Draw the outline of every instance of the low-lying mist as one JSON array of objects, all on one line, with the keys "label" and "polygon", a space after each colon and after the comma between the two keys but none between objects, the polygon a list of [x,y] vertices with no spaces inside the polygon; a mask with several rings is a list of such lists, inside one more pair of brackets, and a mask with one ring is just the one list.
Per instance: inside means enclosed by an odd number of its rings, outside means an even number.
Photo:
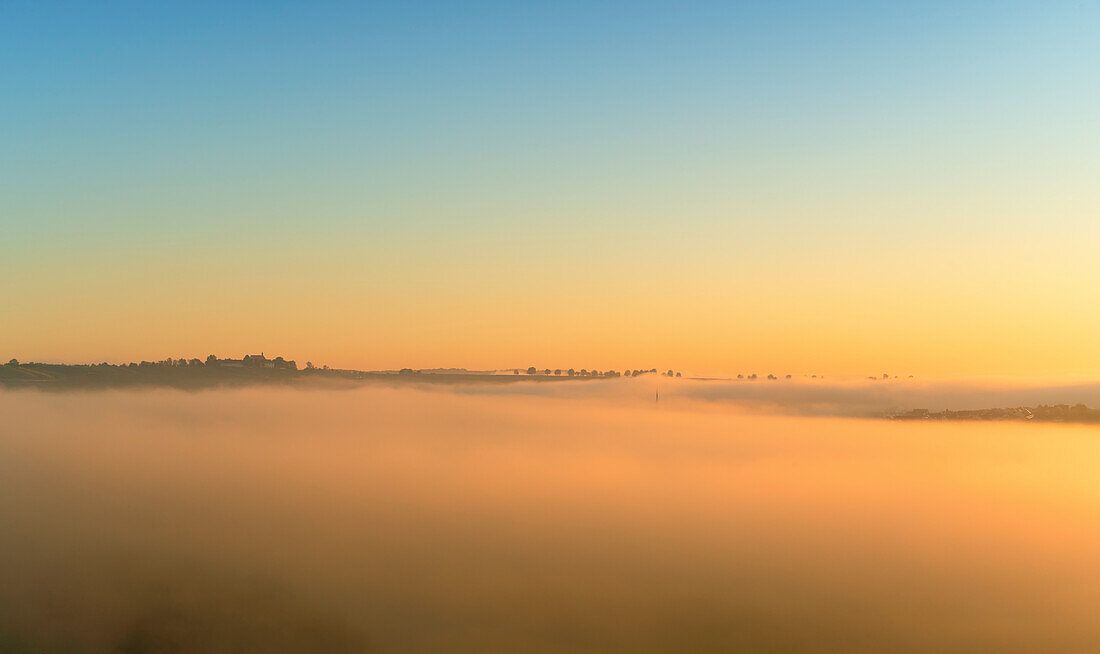
[{"label": "low-lying mist", "polygon": [[864,388],[790,383],[786,402],[765,384],[661,383],[659,404],[648,385],[614,381],[420,389],[374,386],[336,392],[264,388],[205,391],[2,392],[0,403],[0,652],[855,652],[1094,651],[1100,647],[1094,608],[1100,604],[1100,482],[1100,431],[1071,425],[914,423],[775,415],[742,410],[772,406],[786,412],[859,414],[885,400]]},{"label": "low-lying mist", "polygon": [[[922,408],[934,411],[1081,403],[1100,408],[1100,383],[1094,382],[1067,384],[962,380],[920,380],[893,378],[888,380],[840,379],[715,380],[669,379],[654,374],[632,379],[615,379],[559,384],[468,385],[456,387],[460,392],[501,395],[529,395],[572,398],[612,398],[619,401],[656,402],[680,404],[701,401],[758,413],[791,415],[881,418],[893,412]],[[693,410],[701,408],[691,404]]]}]

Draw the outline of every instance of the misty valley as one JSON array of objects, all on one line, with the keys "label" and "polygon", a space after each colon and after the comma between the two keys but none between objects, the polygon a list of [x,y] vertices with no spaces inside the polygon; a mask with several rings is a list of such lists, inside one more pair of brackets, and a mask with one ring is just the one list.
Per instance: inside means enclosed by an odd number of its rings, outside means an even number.
[{"label": "misty valley", "polygon": [[1091,426],[867,420],[775,413],[705,397],[704,390],[653,403],[650,380],[593,384],[362,386],[340,390],[260,386],[211,390],[131,389],[47,393],[25,390],[0,392],[0,558],[0,650],[8,652],[548,652],[788,651],[793,652],[1063,651],[1100,645],[1100,631],[1090,610],[1099,602],[1100,488],[1095,481],[1100,442]]}]

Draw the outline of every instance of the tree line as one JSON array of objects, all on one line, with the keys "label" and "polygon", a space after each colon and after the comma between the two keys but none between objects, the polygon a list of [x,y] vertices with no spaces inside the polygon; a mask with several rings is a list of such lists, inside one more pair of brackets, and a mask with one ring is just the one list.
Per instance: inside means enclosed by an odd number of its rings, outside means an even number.
[{"label": "tree line", "polygon": [[[557,369],[541,369],[531,366],[524,371],[528,375],[560,376],[564,375],[570,377],[604,377],[608,378],[619,377],[635,377],[647,374],[657,374],[658,370],[654,368],[647,370],[626,370],[622,372],[615,370],[601,371],[597,369],[590,370],[581,368],[580,372],[572,368],[567,370]],[[675,377],[681,377],[681,373],[670,370],[660,373],[662,376]],[[513,369],[513,375],[521,375],[521,369]]]}]

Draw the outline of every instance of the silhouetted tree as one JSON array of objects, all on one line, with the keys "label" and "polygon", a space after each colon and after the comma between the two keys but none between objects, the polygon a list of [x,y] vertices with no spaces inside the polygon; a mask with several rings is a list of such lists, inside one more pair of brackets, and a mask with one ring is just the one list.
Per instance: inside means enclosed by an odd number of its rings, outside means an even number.
[{"label": "silhouetted tree", "polygon": [[12,357],[7,364],[8,366],[15,367],[19,366],[19,363],[17,359],[13,358]]},{"label": "silhouetted tree", "polygon": [[526,371],[528,375],[533,375],[537,373],[537,369],[533,366],[531,366]]},{"label": "silhouetted tree", "polygon": [[568,368],[567,374],[570,378],[576,375],[576,371],[574,369],[570,368],[569,370]]},{"label": "silhouetted tree", "polygon": [[315,370],[315,367],[313,363],[307,360],[306,365],[306,369],[309,370]]},{"label": "silhouetted tree", "polygon": [[681,377],[681,373],[680,372],[676,372],[675,375],[677,378]]},{"label": "silhouetted tree", "polygon": [[562,370],[561,369],[557,369],[555,370],[554,371],[554,375],[559,376],[562,374]]},{"label": "silhouetted tree", "polygon": [[206,359],[206,365],[211,366],[216,365],[218,360],[216,356],[210,353]]}]

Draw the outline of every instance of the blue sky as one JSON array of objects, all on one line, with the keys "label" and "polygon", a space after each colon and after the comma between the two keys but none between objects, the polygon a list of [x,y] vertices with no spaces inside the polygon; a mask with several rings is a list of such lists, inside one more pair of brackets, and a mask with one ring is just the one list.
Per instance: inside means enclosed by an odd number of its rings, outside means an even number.
[{"label": "blue sky", "polygon": [[[0,3],[0,253],[7,262],[8,306],[61,318],[64,308],[45,309],[35,297],[82,292],[113,303],[103,288],[137,287],[151,275],[181,293],[177,279],[199,279],[226,308],[231,295],[260,291],[289,302],[266,284],[293,285],[269,252],[289,250],[314,261],[303,274],[312,286],[357,289],[336,302],[382,302],[372,280],[387,279],[427,304],[458,293],[490,313],[525,289],[562,312],[613,297],[638,297],[644,287],[705,320],[730,321],[707,303],[744,294],[730,279],[748,279],[780,298],[819,282],[825,270],[853,307],[884,290],[857,271],[870,268],[891,273],[897,294],[925,293],[928,275],[958,304],[992,284],[1060,284],[1081,295],[1100,279],[1082,263],[1096,243],[1100,138],[1100,5],[1096,3],[819,3],[88,3]],[[193,263],[153,258],[161,248],[186,250]],[[59,262],[31,279],[27,266],[45,259]],[[677,269],[653,273],[653,260],[677,261]],[[783,303],[773,299],[749,304],[766,313]],[[11,338],[18,342],[35,330],[28,321]],[[131,267],[101,261],[131,256]],[[500,276],[498,265],[525,271]],[[477,327],[456,316],[459,330]]]}]

